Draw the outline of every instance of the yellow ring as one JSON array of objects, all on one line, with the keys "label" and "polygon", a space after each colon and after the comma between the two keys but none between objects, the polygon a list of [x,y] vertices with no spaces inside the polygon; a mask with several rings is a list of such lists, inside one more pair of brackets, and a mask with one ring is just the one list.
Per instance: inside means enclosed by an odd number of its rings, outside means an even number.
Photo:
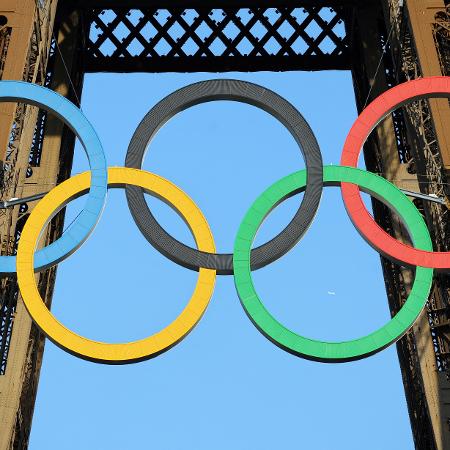
[{"label": "yellow ring", "polygon": [[[197,283],[193,295],[180,315],[164,329],[144,339],[127,343],[113,344],[94,341],[81,336],[68,329],[57,320],[45,305],[38,291],[34,273],[34,253],[42,230],[56,212],[73,199],[88,191],[90,184],[90,172],[86,172],[69,179],[50,191],[36,206],[25,224],[18,247],[17,260],[17,274],[20,291],[27,309],[35,322],[54,343],[73,354],[85,359],[102,363],[117,364],[139,361],[154,357],[170,348],[184,338],[200,320],[208,305],[214,290],[216,270],[200,269]],[[120,168],[108,168],[108,187],[121,187],[126,184],[138,186],[168,202],[184,219],[190,228],[199,249],[206,252],[215,253],[215,247],[213,237],[206,220],[197,205],[180,189],[169,181],[154,174],[137,169]]]}]

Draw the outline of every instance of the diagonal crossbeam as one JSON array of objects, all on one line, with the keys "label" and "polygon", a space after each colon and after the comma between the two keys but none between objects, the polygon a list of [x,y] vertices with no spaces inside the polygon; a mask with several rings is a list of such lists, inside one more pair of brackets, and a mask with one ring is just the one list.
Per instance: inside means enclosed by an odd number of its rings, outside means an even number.
[{"label": "diagonal crossbeam", "polygon": [[[153,8],[129,10],[119,8],[110,10],[90,9],[86,11],[86,20],[90,28],[85,60],[85,71],[132,71],[141,70],[153,72],[165,71],[234,70],[255,70],[344,69],[349,67],[349,46],[344,24],[349,7],[335,7],[311,6],[303,8],[287,7],[272,8],[266,7],[243,8],[235,7],[214,8],[203,6],[192,9],[177,7],[162,9]],[[145,36],[144,30],[150,27],[154,31],[151,37]],[[143,49],[138,51],[132,46],[137,41]],[[130,18],[137,12],[140,16],[137,21]],[[303,42],[304,46],[293,46],[299,39]],[[327,11],[326,19],[320,14]],[[327,45],[322,45],[326,39]]]}]

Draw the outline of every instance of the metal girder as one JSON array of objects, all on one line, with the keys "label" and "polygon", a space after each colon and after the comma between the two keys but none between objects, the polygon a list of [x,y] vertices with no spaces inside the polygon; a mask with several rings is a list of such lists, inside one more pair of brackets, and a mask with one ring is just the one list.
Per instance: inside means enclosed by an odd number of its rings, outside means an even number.
[{"label": "metal girder", "polygon": [[[322,7],[326,6],[330,7],[353,6],[357,6],[358,0],[217,0],[213,3],[208,1],[210,7],[216,9],[233,7],[246,8],[256,7],[261,8],[296,7],[304,7],[313,6]],[[80,8],[128,9],[151,8],[157,8],[166,9],[169,3],[165,0],[72,0],[70,6],[77,9]],[[182,8],[192,8],[205,7],[205,0],[172,0],[169,7]],[[376,4],[378,0],[365,0],[365,4]]]},{"label": "metal girder", "polygon": [[[146,7],[137,8],[135,2],[132,9],[109,4],[111,9],[97,8],[97,2],[91,2],[89,7],[79,8],[83,12],[85,26],[87,30],[87,45],[84,50],[84,71],[89,72],[194,72],[201,71],[220,72],[231,71],[341,70],[350,68],[350,46],[345,24],[346,18],[350,16],[351,2],[327,2],[325,6],[306,6],[311,2],[266,2],[266,8],[255,2],[240,2],[245,6],[213,6],[183,7],[172,4],[168,7],[151,6],[152,2],[147,2]],[[106,6],[109,2],[99,2]]]},{"label": "metal girder", "polygon": [[[450,316],[449,299],[449,276],[437,272],[426,308],[411,331],[397,343],[397,346],[416,450],[443,450],[449,448],[450,442],[449,428],[450,412],[448,400],[450,365],[450,340],[447,323]],[[422,194],[448,198],[448,147],[445,133],[448,127],[441,125],[448,123],[448,101],[422,100],[398,109],[392,116],[379,126],[378,130],[389,126],[387,122],[392,121],[392,129],[383,136],[378,135],[378,142],[371,141],[365,149],[367,167],[388,176],[392,174],[392,181],[397,184],[406,178],[408,182],[406,189],[420,190]],[[368,93],[364,91],[368,83],[371,87],[373,96],[399,83],[421,77],[445,74],[447,56],[445,33],[448,17],[443,0],[386,0],[382,2],[385,20],[378,18],[380,40],[386,50],[376,77],[365,82],[363,77],[375,73],[373,65],[364,75],[359,68],[355,81],[356,86],[361,85],[363,103]],[[431,234],[435,249],[446,252],[450,249],[448,211],[445,205],[415,200],[416,205],[425,217]],[[413,273],[383,259],[382,263],[391,312],[395,314],[403,304],[410,288]],[[374,204],[374,213],[380,225],[400,238],[408,238],[397,217],[378,204]],[[397,147],[397,155],[387,150],[389,142]],[[366,42],[366,49],[375,47]],[[441,34],[433,39],[433,32]]]},{"label": "metal girder", "polygon": [[299,57],[294,59],[288,57],[254,58],[241,56],[225,58],[220,57],[208,58],[200,58],[188,57],[170,61],[162,58],[157,61],[142,61],[138,57],[120,58],[120,62],[111,57],[99,58],[93,58],[88,61],[86,67],[86,72],[115,72],[124,73],[147,72],[155,73],[166,72],[178,72],[182,73],[193,72],[242,72],[259,71],[286,71],[301,70],[305,71],[326,70],[348,70],[349,58],[319,56],[315,57]]},{"label": "metal girder", "polygon": [[[66,72],[71,71],[70,78],[74,81],[75,89],[81,90],[82,78],[74,76],[80,72],[76,57],[79,37],[78,17],[75,13],[65,18],[66,22],[54,26],[54,18],[57,5],[57,0],[38,2],[34,0],[8,0],[0,4],[0,17],[6,17],[6,33],[0,33],[0,78],[22,80],[48,86],[69,97],[73,101],[77,100],[69,93],[71,85]],[[18,290],[15,275],[0,280],[0,450],[23,450],[27,448],[43,352],[44,336],[33,322],[26,310]],[[57,184],[69,176],[73,151],[74,136],[55,116],[40,112],[34,107],[2,103],[0,109],[0,137],[5,150],[2,156],[0,194],[1,199],[30,197]],[[34,205],[22,203],[0,212],[0,238],[2,254],[15,254],[24,224]],[[46,304],[50,306],[56,271],[55,267],[37,275],[38,288]],[[45,245],[59,235],[63,226],[63,217],[60,213],[51,222],[43,235]],[[55,38],[59,43],[58,52],[54,51]]]}]

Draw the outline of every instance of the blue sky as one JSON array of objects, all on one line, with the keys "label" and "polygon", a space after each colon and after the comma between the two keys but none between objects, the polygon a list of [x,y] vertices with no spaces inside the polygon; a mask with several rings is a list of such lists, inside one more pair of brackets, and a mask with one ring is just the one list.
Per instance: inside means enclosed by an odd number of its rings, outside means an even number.
[{"label": "blue sky", "polygon": [[[173,349],[153,360],[129,366],[104,366],[77,359],[47,341],[30,442],[30,450],[100,450],[145,449],[172,450],[270,450],[276,449],[346,450],[413,449],[410,426],[395,346],[363,361],[335,365],[310,362],[284,352],[263,337],[248,319],[240,305],[231,276],[217,278],[216,289],[206,314],[190,335]],[[218,251],[231,252],[237,228],[249,206],[264,189],[282,177],[305,166],[298,148],[287,130],[272,117],[253,107],[232,102],[218,102],[198,106],[176,116],[158,133],[147,153],[144,168],[170,179],[188,193],[200,207],[211,225]],[[59,266],[52,311],[65,325],[90,338],[116,343],[141,338],[163,328],[181,312],[193,289],[197,274],[174,264],[152,248],[140,234],[129,213],[123,190],[110,190],[105,211],[95,232],[79,251]],[[326,188],[317,218],[302,241],[286,257],[254,273],[255,286],[272,314],[289,327],[309,337],[332,340],[350,339],[369,333],[390,319],[378,254],[363,241],[348,219],[337,188]],[[176,89],[202,79],[225,77],[208,74],[98,74],[86,76],[81,108],[99,133],[110,166],[123,166],[128,142],[142,117],[155,103]],[[264,73],[224,75],[228,78],[244,79],[268,87],[291,101],[309,122],[319,141],[325,164],[338,164],[345,136],[357,116],[350,72],[286,73]],[[273,211],[259,232],[256,244],[269,240],[286,225],[298,207],[301,196],[295,196]],[[188,229],[176,214],[158,200],[149,197],[149,203],[159,221],[181,241],[194,245]],[[81,147],[77,145],[73,173],[89,169]],[[68,206],[67,224],[83,206],[83,197]]]}]

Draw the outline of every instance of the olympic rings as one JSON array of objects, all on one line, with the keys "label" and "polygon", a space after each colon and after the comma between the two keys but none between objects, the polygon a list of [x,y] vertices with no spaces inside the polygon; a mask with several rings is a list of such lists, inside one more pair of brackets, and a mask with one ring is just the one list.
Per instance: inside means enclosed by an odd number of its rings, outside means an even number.
[{"label": "olympic rings", "polygon": [[[53,342],[74,355],[93,361],[111,364],[125,363],[139,361],[153,357],[167,350],[185,337],[201,318],[208,305],[214,289],[216,273],[209,269],[200,269],[197,285],[191,299],[178,318],[163,330],[143,340],[121,344],[110,344],[89,340],[64,327],[48,310],[39,293],[33,269],[34,250],[42,229],[56,211],[63,207],[71,200],[85,193],[90,184],[90,173],[86,172],[68,179],[52,190],[37,204],[24,227],[20,241],[17,256],[17,275],[19,287],[26,307],[35,322]],[[127,185],[136,185],[168,202],[184,219],[188,223],[199,248],[210,253],[215,251],[214,241],[208,225],[201,212],[195,204],[184,192],[162,177],[135,169],[123,168],[108,168],[108,185],[112,187]]]},{"label": "olympic rings", "polygon": [[[252,281],[249,261],[251,245],[263,220],[277,204],[294,194],[303,191],[306,185],[306,174],[304,170],[292,174],[282,179],[271,186],[253,203],[242,222],[236,237],[234,249],[234,276],[236,288],[242,304],[247,314],[259,330],[275,344],[292,353],[306,358],[323,362],[341,362],[359,359],[378,352],[403,336],[414,323],[425,305],[430,291],[433,278],[433,269],[417,267],[414,283],[407,300],[395,317],[378,330],[362,338],[344,342],[322,342],[301,336],[284,327],[267,311],[257,294]],[[324,166],[324,186],[340,182],[349,182],[361,187],[363,191],[367,192],[393,207],[403,220],[409,231],[414,245],[425,250],[432,250],[430,235],[421,215],[404,194],[388,181],[374,174],[350,167],[334,166]]]},{"label": "olympic rings", "polygon": [[[192,106],[207,102],[222,100],[230,100],[246,103],[257,107],[269,113],[286,126],[298,144],[304,157],[308,176],[308,182],[302,203],[289,225],[277,236],[270,241],[252,251],[252,269],[256,270],[276,260],[285,254],[300,240],[311,224],[319,206],[322,190],[322,159],[320,150],[314,134],[303,116],[286,100],[268,89],[244,81],[220,79],[201,82],[190,85],[170,94],[149,111],[138,126],[128,146],[125,167],[141,168],[147,147],[158,130],[169,120],[178,113]],[[173,261],[190,269],[197,270],[201,267],[215,269],[220,274],[233,274],[232,254],[210,254],[187,246],[175,239],[162,228],[151,213],[140,189],[127,185],[126,192],[129,208],[138,227],[147,240],[164,255]]]},{"label": "olympic rings", "polygon": [[[386,92],[373,101],[360,115],[352,127],[345,142],[341,159],[341,165],[346,166],[357,167],[360,152],[368,136],[378,123],[394,110],[412,101],[429,97],[437,97],[450,98],[450,77],[429,77],[406,82],[395,87]],[[378,226],[366,208],[360,196],[359,189],[355,185],[342,183],[341,188],[344,201],[348,213],[355,227],[380,253],[394,261],[414,266],[420,266],[438,269],[450,269],[450,252],[433,252],[432,248],[428,250],[417,248],[413,248],[398,241],[385,232],[382,228]]]},{"label": "olympic rings", "polygon": [[[94,228],[101,214],[106,200],[107,186],[107,169],[105,155],[102,146],[94,129],[79,109],[70,101],[51,90],[34,84],[16,81],[0,81],[0,102],[20,101],[32,104],[55,114],[69,126],[79,139],[87,154],[92,175],[92,181],[85,207],[64,235],[54,242],[36,253],[35,262],[35,270],[41,270],[56,264],[72,253],[87,239]],[[0,273],[15,273],[16,256],[0,256]]]},{"label": "olympic rings", "polygon": [[[93,361],[112,364],[133,362],[153,357],[167,350],[185,337],[201,318],[212,296],[216,274],[234,274],[236,288],[244,309],[259,330],[278,346],[291,353],[310,359],[326,362],[340,362],[358,359],[374,354],[402,337],[411,327],[426,303],[433,277],[433,268],[450,269],[449,253],[433,253],[431,239],[423,219],[414,205],[390,182],[376,175],[356,168],[361,147],[371,130],[390,112],[409,101],[430,96],[450,97],[450,78],[440,77],[417,80],[395,87],[371,103],[354,124],[344,146],[342,163],[350,166],[323,166],[319,148],[311,129],[295,108],[279,96],[259,86],[232,80],[215,80],[194,84],[176,92],[159,103],[146,115],[134,134],[127,153],[126,163],[137,168],[107,168],[103,150],[95,132],[79,110],[67,100],[44,88],[20,82],[0,82],[0,101],[26,101],[55,113],[71,127],[80,139],[89,157],[91,171],[73,177],[54,188],[34,208],[23,229],[15,262],[19,287],[26,307],[35,322],[53,342],[74,355]],[[367,336],[347,342],[322,342],[305,338],[284,327],[264,307],[256,292],[251,279],[251,270],[261,267],[285,254],[306,232],[317,211],[323,185],[340,185],[350,218],[371,246],[393,260],[417,266],[413,286],[407,301],[396,315],[384,326]],[[126,187],[128,202],[136,223],[152,245],[172,260],[189,268],[199,270],[199,278],[191,299],[178,318],[163,330],[142,340],[124,344],[110,344],[89,340],[65,328],[48,310],[38,292],[34,272],[58,263],[75,251],[86,239],[96,224],[105,202],[107,187]],[[215,254],[214,242],[206,220],[196,205],[182,190],[161,177],[138,169],[142,162],[146,147],[157,130],[174,114],[196,104],[220,99],[236,100],[257,106],[278,118],[292,133],[304,154],[306,169],[294,173],[273,184],[254,202],[240,226],[235,242],[233,255]],[[143,197],[143,189],[166,201],[188,222],[199,250],[184,246],[164,231],[151,214]],[[262,220],[279,202],[302,190],[306,194],[293,221],[273,240],[254,250],[251,245]],[[391,207],[400,215],[411,236],[414,248],[404,245],[387,235],[373,220],[360,199],[360,189],[371,194]],[[72,226],[57,241],[34,254],[41,231],[57,211],[89,189],[89,196],[85,208]],[[0,257],[0,271],[13,272],[14,257]]]}]

